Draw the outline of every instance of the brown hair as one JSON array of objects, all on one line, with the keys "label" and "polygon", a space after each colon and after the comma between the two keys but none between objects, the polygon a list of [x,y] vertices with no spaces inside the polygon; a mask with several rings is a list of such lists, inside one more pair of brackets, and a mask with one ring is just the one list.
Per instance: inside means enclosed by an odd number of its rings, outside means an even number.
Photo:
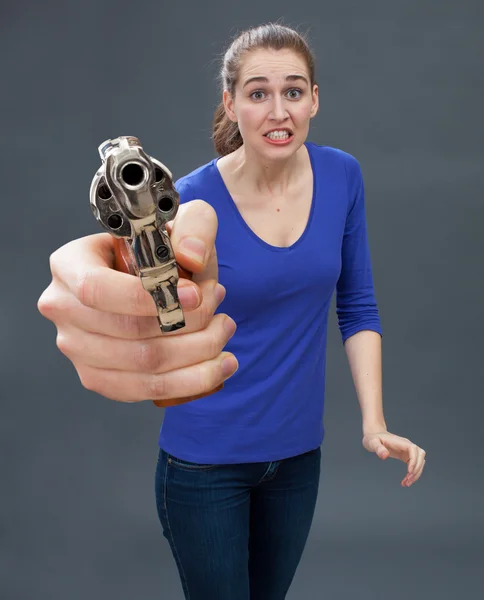
[{"label": "brown hair", "polygon": [[[219,77],[223,90],[228,90],[232,97],[235,97],[235,89],[242,59],[247,52],[263,49],[279,50],[284,49],[292,50],[301,56],[306,61],[310,77],[311,89],[315,83],[315,60],[305,37],[293,29],[276,23],[270,23],[243,31],[232,42],[223,57]],[[231,153],[241,146],[243,142],[237,123],[232,122],[226,114],[222,100],[215,110],[212,126],[215,150],[221,156]]]}]

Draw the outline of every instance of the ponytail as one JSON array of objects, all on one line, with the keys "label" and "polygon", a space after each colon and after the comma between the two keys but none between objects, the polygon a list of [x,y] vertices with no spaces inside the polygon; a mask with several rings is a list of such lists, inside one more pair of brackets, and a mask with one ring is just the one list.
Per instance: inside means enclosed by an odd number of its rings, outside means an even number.
[{"label": "ponytail", "polygon": [[238,149],[243,144],[243,140],[240,133],[237,123],[231,121],[226,114],[223,102],[220,102],[215,111],[212,125],[213,131],[212,137],[214,142],[216,152],[221,156],[224,156]]}]

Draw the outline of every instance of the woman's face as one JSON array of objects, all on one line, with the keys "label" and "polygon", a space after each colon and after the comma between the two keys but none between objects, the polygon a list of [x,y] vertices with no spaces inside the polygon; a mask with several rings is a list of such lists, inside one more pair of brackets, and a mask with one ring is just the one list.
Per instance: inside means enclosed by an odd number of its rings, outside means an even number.
[{"label": "woman's face", "polygon": [[305,60],[298,54],[290,50],[270,50],[260,49],[246,54],[241,63],[240,71],[233,99],[228,91],[224,91],[223,98],[226,112],[231,121],[237,122],[245,146],[251,147],[256,153],[273,160],[287,157],[295,153],[307,138],[311,118],[318,112],[318,89],[315,84],[311,90],[310,78]]}]

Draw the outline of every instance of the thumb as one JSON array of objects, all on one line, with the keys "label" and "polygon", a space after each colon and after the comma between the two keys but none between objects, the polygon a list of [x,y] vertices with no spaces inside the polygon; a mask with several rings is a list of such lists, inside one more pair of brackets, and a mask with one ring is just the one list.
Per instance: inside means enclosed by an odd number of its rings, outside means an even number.
[{"label": "thumb", "polygon": [[[178,212],[171,226],[170,238],[178,265],[187,270],[199,276],[198,281],[209,279],[218,280],[218,267],[215,243],[218,225],[217,215],[213,207],[203,200],[193,200],[180,205]],[[197,252],[203,252],[198,257]]]},{"label": "thumb", "polygon": [[376,452],[380,459],[385,460],[389,455],[390,454],[387,448],[386,447],[380,444],[377,449]]},{"label": "thumb", "polygon": [[378,438],[376,438],[370,443],[371,449],[381,459],[384,460],[390,455],[389,450],[383,445],[382,441]]}]

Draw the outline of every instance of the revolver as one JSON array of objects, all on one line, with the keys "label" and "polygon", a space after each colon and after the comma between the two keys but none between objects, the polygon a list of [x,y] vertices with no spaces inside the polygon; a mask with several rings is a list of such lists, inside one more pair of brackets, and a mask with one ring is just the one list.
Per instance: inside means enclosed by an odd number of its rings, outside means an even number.
[{"label": "revolver", "polygon": [[115,238],[115,250],[118,260],[122,260],[127,271],[140,277],[143,286],[151,295],[157,308],[159,326],[163,334],[185,327],[184,315],[178,298],[177,289],[179,274],[174,254],[166,228],[166,223],[174,218],[179,206],[179,195],[174,187],[171,173],[165,165],[145,153],[138,139],[130,135],[104,141],[98,149],[102,162],[90,185],[90,203],[93,214],[102,227]]},{"label": "revolver", "polygon": [[[165,224],[175,218],[179,205],[179,196],[173,184],[172,174],[165,165],[145,153],[137,137],[121,136],[104,142],[98,148],[102,163],[90,185],[90,206],[95,217],[102,227],[114,237],[115,262],[119,269],[140,277],[143,286],[151,295],[156,305],[158,321],[162,333],[178,330],[186,325],[177,292],[178,275],[191,280],[192,274],[177,265]],[[216,392],[224,387],[223,383],[209,392],[191,397],[153,401],[157,407],[166,407],[201,398]]]}]

